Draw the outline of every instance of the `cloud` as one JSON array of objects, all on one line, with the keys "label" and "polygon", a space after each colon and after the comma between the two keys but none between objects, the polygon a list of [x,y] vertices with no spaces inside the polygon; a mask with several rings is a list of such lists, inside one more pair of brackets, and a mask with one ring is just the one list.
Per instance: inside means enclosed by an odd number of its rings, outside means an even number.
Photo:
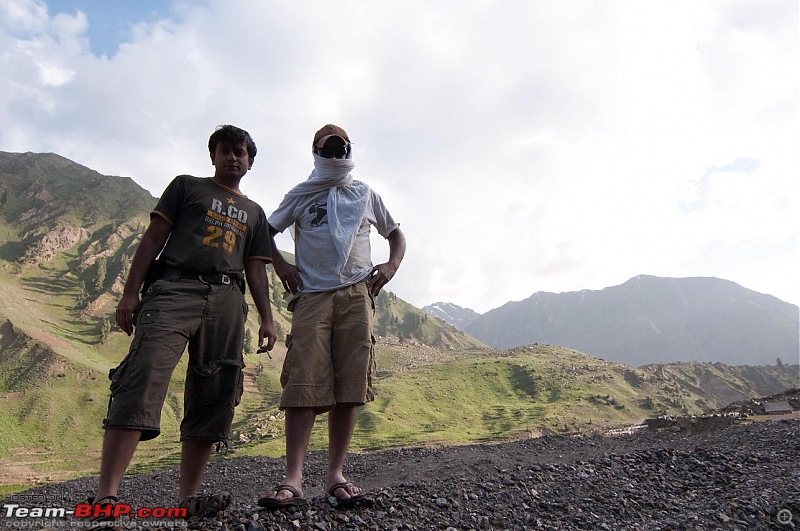
[{"label": "cloud", "polygon": [[38,33],[46,30],[48,24],[47,17],[47,6],[42,2],[31,2],[24,0],[10,0],[0,4],[0,23],[4,34],[9,34],[17,36],[23,36],[34,33]]},{"label": "cloud", "polygon": [[[260,152],[242,187],[270,212],[293,184],[309,175],[311,135],[322,123],[340,123],[355,142],[356,173],[381,194],[408,237],[408,254],[390,289],[418,307],[443,299],[481,312],[541,291],[600,289],[642,273],[669,276],[718,276],[796,303],[800,298],[792,268],[799,265],[797,219],[797,2],[778,0],[753,5],[746,2],[502,2],[479,1],[393,4],[358,1],[337,5],[318,1],[295,3],[210,0],[202,4],[175,3],[163,20],[133,21],[132,37],[111,57],[94,55],[86,36],[92,13],[49,16],[41,2],[5,2],[0,61],[8,75],[0,81],[0,149],[12,151],[54,151],[104,173],[131,176],[157,196],[176,173],[210,174],[211,168],[205,144],[215,125],[232,122],[252,132]],[[375,238],[376,261],[386,255],[386,244]]]}]

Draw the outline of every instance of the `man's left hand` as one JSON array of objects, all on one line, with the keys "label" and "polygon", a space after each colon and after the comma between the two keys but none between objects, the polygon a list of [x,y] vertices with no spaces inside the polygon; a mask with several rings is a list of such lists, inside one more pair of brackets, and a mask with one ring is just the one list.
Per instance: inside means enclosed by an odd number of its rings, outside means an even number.
[{"label": "man's left hand", "polygon": [[369,290],[373,296],[377,296],[381,289],[392,279],[396,272],[396,268],[388,263],[383,263],[374,267],[370,278],[367,283]]},{"label": "man's left hand", "polygon": [[258,352],[270,352],[273,348],[276,342],[277,337],[273,323],[270,319],[261,323],[259,331],[259,345]]}]

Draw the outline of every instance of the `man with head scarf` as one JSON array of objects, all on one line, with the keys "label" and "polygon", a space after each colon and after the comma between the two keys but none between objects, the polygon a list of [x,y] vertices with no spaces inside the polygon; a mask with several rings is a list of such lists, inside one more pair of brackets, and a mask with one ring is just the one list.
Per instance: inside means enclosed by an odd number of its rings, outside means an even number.
[{"label": "man with head scarf", "polygon": [[[373,335],[374,297],[393,278],[405,254],[405,237],[377,194],[368,185],[353,178],[352,145],[346,131],[329,123],[316,132],[312,144],[314,169],[308,179],[292,188],[269,219],[271,237],[287,228],[293,229],[295,248],[295,264],[290,264],[283,259],[272,238],[273,265],[286,290],[293,295],[289,308],[293,313],[291,335],[287,337],[287,353],[281,375],[282,392],[280,406],[286,413],[286,477],[259,501],[259,505],[270,508],[304,506],[302,470],[314,421],[318,414],[328,413],[329,459],[324,489],[340,508],[372,503],[372,499],[344,477],[343,469],[360,407],[373,399],[372,378],[375,368]],[[371,225],[388,241],[390,254],[387,262],[374,266],[371,261],[370,234]]]}]

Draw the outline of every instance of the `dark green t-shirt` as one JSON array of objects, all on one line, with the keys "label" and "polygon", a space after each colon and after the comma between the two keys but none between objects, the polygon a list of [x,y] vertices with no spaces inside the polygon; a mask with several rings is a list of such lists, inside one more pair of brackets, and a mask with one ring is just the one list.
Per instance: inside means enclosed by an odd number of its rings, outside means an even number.
[{"label": "dark green t-shirt", "polygon": [[210,178],[199,178],[188,175],[182,175],[175,178],[168,186],[151,214],[160,216],[172,224],[172,232],[162,254],[165,264],[187,272],[208,274],[243,272],[245,259],[260,259],[270,263],[271,253],[268,226],[265,213],[259,205],[246,197],[219,185]]}]

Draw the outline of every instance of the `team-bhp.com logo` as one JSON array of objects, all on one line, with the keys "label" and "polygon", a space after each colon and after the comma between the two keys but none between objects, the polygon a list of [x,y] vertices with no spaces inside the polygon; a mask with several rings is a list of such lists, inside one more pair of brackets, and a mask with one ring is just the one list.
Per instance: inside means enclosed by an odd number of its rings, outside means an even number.
[{"label": "team-bhp.com logo", "polygon": [[133,518],[173,519],[180,518],[185,519],[187,516],[187,508],[169,507],[143,507],[139,508],[134,511],[130,505],[122,503],[102,505],[92,505],[87,503],[77,504],[74,516],[77,518],[119,518],[125,516]]},{"label": "team-bhp.com logo", "polygon": [[135,509],[129,504],[119,503],[115,504],[93,505],[86,503],[77,504],[74,510],[61,507],[26,507],[13,503],[5,503],[3,507],[3,515],[8,519],[15,519],[6,521],[4,527],[26,527],[25,522],[34,519],[52,521],[62,520],[61,524],[65,524],[64,519],[71,516],[77,520],[73,522],[73,527],[91,527],[90,522],[96,523],[100,521],[119,521],[123,519],[147,519],[155,525],[162,525],[174,520],[187,518],[187,509],[176,507],[142,507]]}]

